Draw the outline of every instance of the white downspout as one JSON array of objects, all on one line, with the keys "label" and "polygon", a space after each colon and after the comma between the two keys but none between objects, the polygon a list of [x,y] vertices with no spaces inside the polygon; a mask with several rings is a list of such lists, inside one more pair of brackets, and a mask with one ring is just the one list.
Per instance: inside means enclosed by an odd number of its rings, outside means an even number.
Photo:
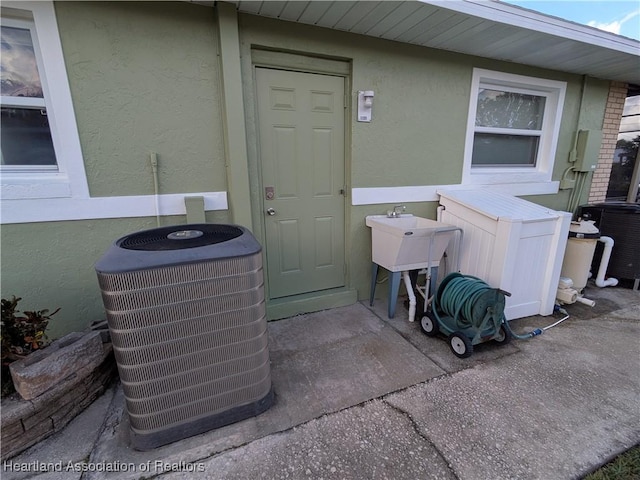
[{"label": "white downspout", "polygon": [[599,287],[615,286],[618,284],[618,280],[615,278],[609,278],[606,280],[604,279],[610,258],[611,252],[614,245],[614,241],[611,237],[605,236],[601,236],[598,240],[604,243],[604,248],[600,264],[595,283]]},{"label": "white downspout", "polygon": [[415,318],[416,304],[416,297],[411,282],[408,271],[403,271],[402,275],[407,292],[409,297],[409,321],[413,322]]}]

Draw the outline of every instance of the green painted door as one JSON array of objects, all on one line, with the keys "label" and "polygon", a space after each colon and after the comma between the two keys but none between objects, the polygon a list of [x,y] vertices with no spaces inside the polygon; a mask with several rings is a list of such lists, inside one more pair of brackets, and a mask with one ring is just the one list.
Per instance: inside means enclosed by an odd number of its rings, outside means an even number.
[{"label": "green painted door", "polygon": [[259,134],[259,150],[262,172],[262,192],[266,232],[265,245],[269,286],[269,297],[273,299],[345,286],[344,207],[344,78],[326,75],[256,68]]}]

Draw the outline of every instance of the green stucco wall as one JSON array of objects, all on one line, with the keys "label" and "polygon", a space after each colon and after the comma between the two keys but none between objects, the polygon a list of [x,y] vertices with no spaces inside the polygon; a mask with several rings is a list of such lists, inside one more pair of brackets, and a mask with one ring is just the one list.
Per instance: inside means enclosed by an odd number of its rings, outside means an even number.
[{"label": "green stucco wall", "polygon": [[2,293],[3,299],[12,295],[23,298],[19,305],[20,310],[62,309],[54,316],[49,326],[51,339],[72,331],[85,329],[92,321],[104,318],[97,281],[93,266],[115,238],[130,232],[155,226],[155,218],[135,219],[59,222],[12,225],[2,227]]},{"label": "green stucco wall", "polygon": [[[609,81],[586,77],[566,75],[559,77],[568,83],[555,163],[553,173],[553,180],[561,180],[564,172],[570,165],[568,160],[573,149],[577,131],[582,130],[603,130],[604,113],[610,85]],[[558,194],[523,197],[525,199],[548,207],[557,210],[567,211],[571,190],[561,190]],[[577,204],[587,204],[589,188],[593,173],[585,173],[588,179],[580,195],[580,200]],[[570,173],[568,178],[574,178]]]},{"label": "green stucco wall", "polygon": [[[13,295],[24,298],[19,305],[20,311],[62,308],[52,319],[49,326],[49,337],[54,339],[72,331],[82,331],[94,321],[105,318],[96,275],[94,269],[94,264],[116,239],[133,232],[156,227],[156,218],[140,218],[76,221],[8,225],[2,226],[1,239],[2,298],[9,298]],[[207,214],[207,222],[227,223],[226,212],[211,212]],[[185,216],[163,217],[163,224],[186,224]]]},{"label": "green stucco wall", "polygon": [[[254,45],[352,61],[351,100],[354,112],[350,119],[351,139],[351,187],[399,186],[458,183],[462,173],[462,163],[450,159],[463,159],[464,142],[442,142],[457,130],[464,137],[471,70],[459,61],[464,57],[443,52],[287,22],[279,22],[248,15],[240,15],[245,83],[251,79],[250,47]],[[357,90],[375,90],[372,123],[354,122]]]},{"label": "green stucco wall", "polygon": [[[350,187],[382,187],[457,184],[461,181],[469,100],[473,67],[567,82],[567,90],[552,180],[560,180],[566,168],[577,129],[601,129],[610,82],[520,65],[414,46],[298,24],[240,14],[243,78],[245,92],[250,170],[257,179],[259,174],[252,102],[254,89],[251,56],[252,47],[347,61],[351,63],[351,113],[346,132],[352,144],[346,156]],[[357,289],[361,299],[368,298],[370,275],[370,232],[364,223],[367,215],[384,213],[394,205],[367,205],[363,206],[348,206],[347,254],[351,286]],[[357,90],[375,90],[372,123],[355,122]],[[526,199],[557,210],[566,210],[570,192],[566,190],[554,195],[531,196]],[[435,219],[437,206],[435,202],[407,203],[407,212]],[[260,211],[254,217],[254,227],[259,231]],[[586,202],[588,191],[588,183],[581,197]],[[377,296],[386,295],[382,287]]]},{"label": "green stucco wall", "polygon": [[[217,33],[214,9],[184,2],[57,2],[56,10],[91,195],[95,196],[149,195],[154,192],[148,153],[157,152],[160,165],[160,194],[227,190]],[[577,129],[601,129],[609,83],[589,78],[583,95],[583,77],[358,36],[347,33],[245,15],[239,15],[241,63],[254,234],[262,239],[262,211],[258,209],[259,185],[251,48],[256,47],[343,60],[350,63],[351,114],[347,123],[347,168],[349,187],[383,187],[460,183],[472,71],[474,67],[566,81],[567,91],[553,179],[561,180]],[[114,239],[134,231],[155,226],[155,217],[7,225],[2,226],[2,296],[24,296],[23,309],[63,308],[51,324],[52,337],[84,328],[92,321],[104,317],[93,265]],[[364,222],[365,215],[384,213],[391,205],[351,206],[347,196],[347,253],[349,286],[358,290],[360,298],[368,298],[370,263],[370,233]],[[357,90],[375,90],[372,123],[355,122],[355,103]],[[569,190],[554,194],[527,198],[559,211],[567,208]],[[435,219],[436,202],[407,203],[407,212]],[[229,222],[229,212],[207,212],[207,222]],[[184,216],[163,218],[163,224],[186,222]]]},{"label": "green stucco wall", "polygon": [[160,194],[226,190],[226,183],[218,82],[217,40],[213,9],[179,2],[56,2],[56,11],[86,168],[91,196],[107,196],[153,194],[153,183],[148,152],[157,152],[160,172]]},{"label": "green stucco wall", "polygon": [[[181,2],[55,2],[55,9],[75,111],[91,197],[154,194],[154,184],[149,159],[149,152],[157,153],[159,165],[159,192],[163,194],[227,190],[221,118],[217,37],[213,9]],[[50,337],[55,338],[71,331],[84,329],[93,321],[105,317],[93,265],[113,240],[127,234],[157,225],[155,217],[3,225],[0,233],[2,244],[2,297],[23,296],[20,308],[30,310],[62,308],[50,323]],[[207,221],[226,223],[230,220],[226,211],[207,212]],[[186,223],[184,215],[162,218],[162,224]]]},{"label": "green stucco wall", "polygon": [[[566,167],[576,128],[601,129],[609,82],[592,79],[587,79],[582,111],[580,115],[583,79],[579,76],[415,46],[249,15],[240,15],[243,67],[246,97],[252,98],[251,48],[256,46],[314,56],[341,59],[352,63],[351,90],[352,114],[350,119],[351,149],[351,187],[365,187],[458,184],[461,178],[472,71],[474,67],[567,82],[567,91],[553,177],[557,181]],[[375,90],[372,123],[355,122],[357,90]],[[248,144],[256,136],[250,124]]]}]

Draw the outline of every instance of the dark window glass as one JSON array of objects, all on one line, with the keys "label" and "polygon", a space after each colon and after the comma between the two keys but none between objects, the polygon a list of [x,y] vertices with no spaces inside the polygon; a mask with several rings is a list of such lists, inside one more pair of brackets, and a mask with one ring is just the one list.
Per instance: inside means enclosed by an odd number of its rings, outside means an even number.
[{"label": "dark window glass", "polygon": [[1,27],[0,92],[3,97],[1,112],[1,137],[2,165],[9,166],[45,166],[49,167],[57,165],[53,143],[44,100],[43,91],[31,34],[29,28],[20,28],[6,25]]},{"label": "dark window glass", "polygon": [[481,167],[484,166],[535,166],[535,164],[540,137],[536,136],[504,135],[500,134],[476,133],[474,137],[473,156],[473,166]]},{"label": "dark window glass", "polygon": [[35,166],[53,166],[57,165],[47,117],[45,109],[16,108],[3,106],[1,110],[1,124],[2,164],[16,166],[22,165]]}]

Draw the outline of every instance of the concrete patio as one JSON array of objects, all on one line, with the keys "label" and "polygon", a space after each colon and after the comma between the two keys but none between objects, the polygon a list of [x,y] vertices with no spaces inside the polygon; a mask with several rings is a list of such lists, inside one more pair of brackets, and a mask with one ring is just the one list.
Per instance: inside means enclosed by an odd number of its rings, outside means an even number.
[{"label": "concrete patio", "polygon": [[[260,416],[143,453],[130,449],[122,389],[115,385],[62,431],[3,464],[4,479],[108,479],[112,478],[213,479],[293,478],[388,479],[577,479],[640,441],[640,293],[627,288],[588,289],[587,295],[598,303],[593,308],[579,304],[566,306],[572,318],[529,341],[515,341],[507,345],[483,344],[467,360],[455,357],[443,339],[425,337],[417,322],[408,323],[406,309],[398,305],[396,319],[387,319],[385,300],[377,300],[372,309],[366,302],[269,323],[273,386],[277,395],[274,406]],[[558,317],[529,317],[512,322],[514,331],[523,332],[553,323]],[[16,471],[26,464],[30,472]]]}]

